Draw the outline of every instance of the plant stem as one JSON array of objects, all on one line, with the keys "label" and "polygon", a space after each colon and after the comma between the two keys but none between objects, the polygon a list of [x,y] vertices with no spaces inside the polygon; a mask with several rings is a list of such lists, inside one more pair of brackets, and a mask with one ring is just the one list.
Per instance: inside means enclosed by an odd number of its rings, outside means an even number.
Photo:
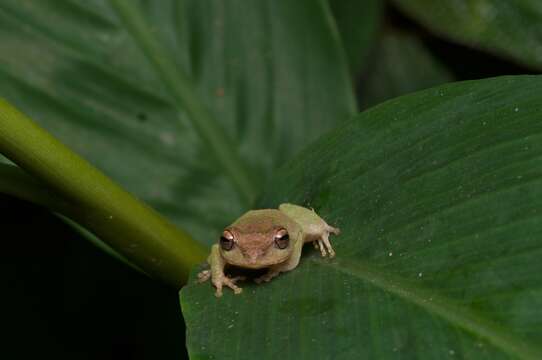
[{"label": "plant stem", "polygon": [[30,174],[43,182],[52,192],[36,192],[36,199],[41,199],[44,203],[88,229],[151,276],[160,278],[178,288],[186,281],[191,267],[205,259],[206,249],[170,223],[155,211],[136,199],[91,165],[73,152],[4,100],[0,98],[0,152]]},{"label": "plant stem", "polygon": [[157,73],[166,86],[174,101],[182,106],[178,112],[185,111],[202,139],[211,150],[215,157],[219,166],[221,166],[231,179],[245,203],[249,204],[253,201],[256,194],[256,188],[247,170],[234,145],[235,141],[231,139],[198,97],[195,87],[189,78],[171,59],[170,55],[154,35],[145,19],[134,1],[118,0],[109,0],[112,6],[131,34],[135,41],[154,67]]},{"label": "plant stem", "polygon": [[33,178],[16,166],[7,164],[0,163],[0,193],[10,195],[25,200],[53,211],[58,217],[101,250],[136,270],[143,273],[145,272],[98,238],[93,234],[62,214],[73,214],[74,210],[70,204],[59,196],[55,194],[42,183]]}]

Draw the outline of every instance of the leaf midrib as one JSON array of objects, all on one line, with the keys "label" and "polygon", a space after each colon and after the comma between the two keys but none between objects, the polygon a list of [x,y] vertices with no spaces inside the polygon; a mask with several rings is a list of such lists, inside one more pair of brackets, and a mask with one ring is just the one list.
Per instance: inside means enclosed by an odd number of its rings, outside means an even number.
[{"label": "leaf midrib", "polygon": [[429,312],[462,329],[479,336],[503,351],[510,355],[524,359],[542,359],[542,349],[526,342],[508,332],[502,327],[470,310],[466,309],[453,301],[420,286],[417,286],[402,278],[377,268],[369,263],[358,261],[340,260],[336,259],[332,262],[328,262],[315,258],[310,261],[318,265],[331,268],[364,281],[404,300],[416,305]]},{"label": "leaf midrib", "polygon": [[227,133],[211,114],[199,97],[188,75],[183,72],[171,58],[170,54],[154,35],[140,10],[135,2],[122,0],[110,0],[110,5],[124,25],[128,34],[132,37],[142,52],[147,58],[153,70],[162,81],[175,103],[180,103],[182,108],[174,105],[180,113],[185,111],[201,139],[210,149],[218,165],[222,167],[234,185],[245,205],[250,204],[255,197],[257,188],[245,164],[242,160],[237,149],[230,145],[237,143],[229,139]]}]

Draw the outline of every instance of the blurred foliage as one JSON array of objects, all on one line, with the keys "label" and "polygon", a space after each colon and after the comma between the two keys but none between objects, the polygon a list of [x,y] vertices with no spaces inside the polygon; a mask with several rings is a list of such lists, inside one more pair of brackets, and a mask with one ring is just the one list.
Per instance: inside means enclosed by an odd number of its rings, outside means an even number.
[{"label": "blurred foliage", "polygon": [[[140,1],[136,3],[143,6],[155,31],[177,63],[191,74],[205,103],[237,141],[234,146],[249,163],[257,183],[263,184],[277,168],[319,135],[343,121],[353,108],[351,90],[345,79],[348,69],[362,109],[392,98],[444,82],[507,74],[536,73],[541,67],[540,4],[536,1],[463,0],[459,1],[406,0],[357,2],[336,0],[311,2],[261,1],[261,6],[239,0],[215,1]],[[105,0],[77,0],[17,1],[5,0],[0,3],[0,93],[47,127],[56,136],[131,191],[204,242],[211,243],[217,230],[244,210],[237,195],[215,164],[177,104],[173,103],[148,62],[118,21]],[[1,198],[3,238],[9,246],[4,255],[5,306],[8,334],[3,355],[23,357],[53,354],[58,358],[120,358],[131,359],[178,358],[184,353],[184,332],[175,294],[100,253],[54,217],[37,208],[12,199]]]},{"label": "blurred foliage", "polygon": [[353,0],[334,0],[329,1],[332,13],[335,19],[342,41],[344,49],[348,57],[351,72],[353,76],[357,76],[361,70],[365,67],[371,48],[375,45],[377,39],[376,35],[381,25],[382,21],[384,6],[382,0],[367,0],[363,1]]},{"label": "blurred foliage", "polygon": [[[249,168],[251,179],[259,188],[274,170],[304,146],[354,113],[355,106],[344,55],[332,31],[333,25],[322,4],[311,0],[258,2],[232,1],[226,7],[221,1],[197,0],[128,1],[129,7],[138,7],[145,16],[146,28],[153,38],[166,48],[165,54],[147,55],[140,50],[142,38],[130,30],[107,1],[35,1],[3,0],[0,7],[0,94],[126,189],[155,208],[203,244],[213,243],[219,230],[248,207],[230,180],[227,169],[223,168],[195,124],[199,119],[189,119],[177,99],[164,84],[165,76],[147,56],[167,57],[170,62],[190,73],[199,97],[210,110],[223,134],[216,134],[224,149],[240,156]],[[274,24],[271,19],[280,19],[280,23]]]},{"label": "blurred foliage", "polygon": [[368,69],[360,80],[358,89],[361,107],[365,109],[391,98],[444,83],[453,81],[454,77],[448,69],[432,54],[424,43],[417,37],[410,33],[390,32],[381,33],[370,64],[366,64]]},{"label": "blurred foliage", "polygon": [[495,54],[536,69],[542,69],[542,3],[538,0],[456,0],[452,1],[444,0],[393,0],[394,4],[432,31],[442,36],[476,48],[480,48]]}]

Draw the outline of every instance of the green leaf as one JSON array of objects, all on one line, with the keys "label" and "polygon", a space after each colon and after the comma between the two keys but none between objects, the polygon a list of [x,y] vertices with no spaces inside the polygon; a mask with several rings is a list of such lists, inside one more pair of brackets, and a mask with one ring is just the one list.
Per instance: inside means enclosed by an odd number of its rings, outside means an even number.
[{"label": "green leaf", "polygon": [[188,329],[188,349],[192,358],[249,359],[283,358],[376,359],[398,358],[429,359],[451,358],[466,359],[541,358],[542,241],[542,131],[540,99],[542,77],[518,76],[448,84],[392,100],[366,111],[310,146],[298,157],[282,169],[260,203],[261,207],[274,207],[286,201],[313,207],[329,223],[342,228],[341,236],[331,238],[338,256],[332,260],[322,259],[309,245],[298,268],[263,285],[245,284],[243,293],[237,296],[228,291],[221,299],[214,298],[211,284],[190,284],[181,291],[180,298]]},{"label": "green leaf", "polygon": [[218,229],[247,207],[243,190],[236,186],[230,170],[217,157],[216,142],[201,134],[208,134],[180,103],[174,79],[168,77],[188,72],[199,99],[210,112],[213,129],[223,129],[221,147],[228,158],[237,159],[232,166],[249,169],[249,182],[260,186],[274,171],[307,143],[334,126],[354,111],[353,97],[344,56],[334,33],[329,11],[322,1],[202,1],[124,1],[115,9],[106,1],[25,1],[5,0],[0,5],[0,94],[109,176],[204,243],[212,243]]},{"label": "green leaf", "polygon": [[435,58],[418,38],[406,32],[388,31],[381,34],[376,48],[372,56],[372,61],[363,73],[359,91],[361,106],[364,109],[395,97],[452,81],[453,77],[446,67]]},{"label": "green leaf", "polygon": [[540,24],[542,20],[542,3],[537,0],[463,0],[445,1],[423,0],[394,0],[395,5],[430,29],[450,39],[512,59],[518,62],[542,70],[542,28]]},{"label": "green leaf", "polygon": [[344,48],[348,56],[349,63],[352,76],[357,76],[362,68],[366,65],[367,58],[373,45],[376,41],[376,34],[381,22],[384,7],[382,0],[367,0],[363,1],[349,0],[328,0],[340,34]]}]

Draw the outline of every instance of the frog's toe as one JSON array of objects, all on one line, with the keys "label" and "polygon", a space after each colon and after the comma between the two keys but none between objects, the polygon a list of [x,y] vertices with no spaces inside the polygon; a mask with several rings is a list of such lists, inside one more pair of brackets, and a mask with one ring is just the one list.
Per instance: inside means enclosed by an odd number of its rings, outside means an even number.
[{"label": "frog's toe", "polygon": [[316,241],[315,242],[317,246],[315,247],[320,250],[321,254],[322,257],[326,257],[327,255],[326,249],[322,240],[320,239],[319,239]]},{"label": "frog's toe", "polygon": [[254,282],[258,283],[256,284],[260,284],[263,282],[268,282],[273,278],[277,276],[280,272],[281,271],[274,271],[270,270],[265,274],[261,276],[254,279]]},{"label": "frog's toe", "polygon": [[217,298],[222,297],[223,292],[222,291],[222,283],[214,283],[216,289],[215,294],[215,295]]},{"label": "frog's toe", "polygon": [[225,279],[224,277],[223,284],[225,285],[234,291],[235,294],[239,294],[242,292],[242,288],[241,288],[236,285],[235,286],[235,281],[234,279],[230,279],[226,277]]},{"label": "frog's toe", "polygon": [[197,279],[198,277],[197,282],[200,283],[207,281],[211,276],[211,271],[209,270],[204,270],[199,273],[198,272]]},{"label": "frog's toe", "polygon": [[242,281],[246,280],[246,276],[235,276],[237,277],[230,278],[230,282],[231,280],[234,284],[238,281]]},{"label": "frog's toe", "polygon": [[339,228],[337,228],[327,225],[327,231],[332,234],[336,235],[340,235],[341,231]]},{"label": "frog's toe", "polygon": [[234,294],[240,294],[242,292],[242,288],[239,287],[232,283],[228,284],[226,284],[229,288],[233,290]]},{"label": "frog's toe", "polygon": [[322,252],[322,256],[330,255],[328,256],[332,259],[335,255],[335,252],[329,240],[329,233],[324,233],[319,240],[320,245]]}]

